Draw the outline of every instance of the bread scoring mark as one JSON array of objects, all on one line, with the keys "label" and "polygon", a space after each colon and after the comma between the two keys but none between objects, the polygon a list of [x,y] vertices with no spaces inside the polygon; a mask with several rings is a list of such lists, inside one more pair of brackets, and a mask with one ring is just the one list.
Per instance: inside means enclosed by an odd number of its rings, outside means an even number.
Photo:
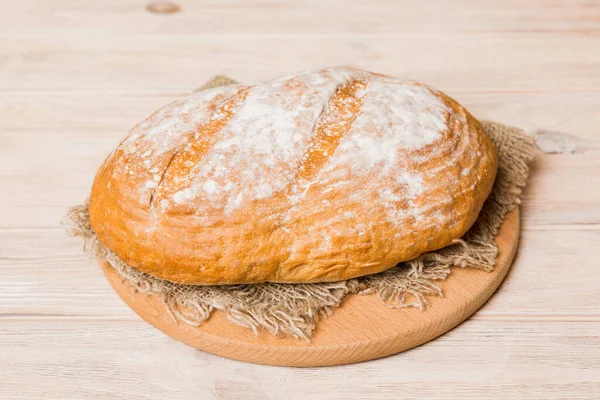
[{"label": "bread scoring mark", "polygon": [[352,79],[339,87],[329,101],[327,105],[316,122],[294,179],[295,183],[300,186],[314,179],[323,166],[328,162],[343,137],[349,130],[364,102],[368,84],[365,80]]},{"label": "bread scoring mark", "polygon": [[[321,112],[313,127],[311,134],[293,179],[289,185],[280,193],[289,200],[289,208],[278,217],[280,227],[284,226],[296,204],[303,199],[312,185],[318,178],[320,171],[330,160],[342,138],[349,130],[356,118],[368,91],[368,81],[364,79],[350,78],[344,83],[338,86],[335,92]],[[323,200],[324,207],[329,207],[329,201]]]},{"label": "bread scoring mark", "polygon": [[161,174],[157,183],[157,184],[152,187],[155,190],[152,190],[149,199],[149,205],[153,212],[154,210],[155,212],[154,203],[154,199],[160,186],[164,179],[166,173],[178,153],[182,151],[182,147],[180,149],[175,151],[169,158]]},{"label": "bread scoring mark", "polygon": [[[188,140],[189,133],[194,131],[200,123],[204,122],[214,110],[219,103],[238,92],[242,86],[233,86],[214,89],[192,95],[186,99],[173,102],[151,114],[147,119],[135,126],[112,153],[106,161],[114,164],[110,172],[111,180],[117,181],[128,180],[137,190],[128,192],[133,196],[137,197],[137,203],[143,208],[149,207],[151,195],[161,179],[162,173],[171,160],[173,153],[182,147]],[[152,214],[156,215],[155,210],[150,206]]]},{"label": "bread scoring mark", "polygon": [[398,157],[407,154],[416,157],[415,151],[440,139],[442,133],[447,129],[446,116],[451,110],[427,87],[410,82],[401,82],[390,80],[389,78],[373,77],[370,90],[365,99],[364,104],[351,129],[340,144],[336,155],[332,161],[332,167],[339,165],[353,165],[353,174],[365,175],[377,170],[379,175],[389,175],[394,169]]},{"label": "bread scoring mark", "polygon": [[[368,92],[363,100],[363,105],[346,135],[342,138],[322,175],[323,183],[327,183],[327,192],[344,182],[355,182],[358,178],[362,183],[362,191],[375,194],[385,209],[390,222],[398,226],[409,220],[418,220],[423,217],[414,201],[433,189],[425,186],[424,171],[408,166],[427,162],[419,153],[419,150],[441,139],[442,135],[447,129],[447,117],[452,110],[427,87],[410,82],[394,81],[387,77],[372,76]],[[382,179],[390,182],[387,187],[376,186]],[[432,148],[433,152],[440,151]]]},{"label": "bread scoring mark", "polygon": [[174,147],[178,147],[186,141],[181,139],[187,139],[186,134],[195,130],[198,124],[203,122],[213,113],[216,106],[237,93],[244,86],[232,85],[208,90],[194,94],[185,99],[176,101],[158,110],[144,121],[134,127],[128,136],[120,145],[134,144],[138,147],[146,148],[151,151],[150,161],[166,152],[172,151]]},{"label": "bread scoring mark", "polygon": [[151,196],[151,208],[155,198],[164,198],[173,192],[173,202],[179,203],[189,198],[188,192],[178,194],[179,190],[186,187],[190,179],[190,173],[193,168],[217,141],[218,134],[227,124],[234,114],[238,106],[243,103],[247,96],[249,89],[241,88],[238,92],[219,103],[205,122],[200,124],[195,130],[186,134],[189,138],[188,142],[178,149],[174,151],[162,173],[161,178]]}]

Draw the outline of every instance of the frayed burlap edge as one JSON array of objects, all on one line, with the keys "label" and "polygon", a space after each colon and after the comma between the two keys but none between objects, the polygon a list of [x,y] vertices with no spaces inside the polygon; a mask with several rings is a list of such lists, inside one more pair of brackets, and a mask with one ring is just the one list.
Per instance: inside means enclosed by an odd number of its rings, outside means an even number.
[{"label": "frayed burlap edge", "polygon": [[[492,192],[484,205],[476,222],[466,235],[451,246],[419,256],[382,273],[339,282],[304,284],[290,284],[268,283],[247,285],[200,286],[182,285],[158,279],[127,265],[99,241],[90,225],[87,204],[71,208],[63,222],[69,234],[84,238],[84,249],[93,256],[105,259],[111,264],[124,280],[129,282],[136,291],[160,296],[168,313],[174,320],[197,326],[209,318],[212,311],[216,309],[224,311],[230,321],[258,333],[262,328],[274,335],[287,335],[308,340],[313,333],[320,318],[331,315],[348,295],[359,293],[375,293],[387,306],[395,308],[414,307],[424,310],[429,304],[426,296],[442,296],[442,291],[435,281],[444,280],[450,275],[452,267],[469,267],[492,271],[499,252],[494,239],[506,215],[519,203],[522,190],[526,185],[529,169],[528,165],[534,154],[534,140],[519,129],[491,122],[482,122],[483,127],[496,146],[499,156],[499,169]],[[219,76],[200,89],[236,83],[227,77]]]}]

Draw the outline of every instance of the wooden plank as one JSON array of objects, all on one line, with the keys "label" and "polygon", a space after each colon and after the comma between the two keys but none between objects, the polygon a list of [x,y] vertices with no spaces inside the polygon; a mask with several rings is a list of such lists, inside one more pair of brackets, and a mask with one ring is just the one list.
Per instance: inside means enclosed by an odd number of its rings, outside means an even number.
[{"label": "wooden plank", "polygon": [[118,143],[119,139],[108,135],[84,136],[72,134],[40,132],[26,138],[17,133],[12,134],[4,132],[0,138],[0,193],[6,194],[0,197],[0,226],[17,227],[56,227],[64,215],[67,204],[73,205],[83,202],[88,195],[95,172],[103,159]]},{"label": "wooden plank", "polygon": [[[66,237],[59,228],[37,230],[21,229],[0,231],[0,318],[75,318],[137,318],[118,298],[109,286],[96,265],[82,251],[82,243],[80,239]],[[600,276],[597,272],[597,260],[589,255],[594,254],[600,241],[600,230],[524,230],[516,260],[506,280],[496,295],[475,315],[474,319],[491,320],[502,319],[507,316],[515,320],[566,320],[577,319],[600,320],[600,290]]]},{"label": "wooden plank", "polygon": [[589,226],[600,223],[600,175],[594,172],[600,170],[600,160],[596,151],[591,153],[568,155],[546,155],[538,154],[532,166],[532,171],[529,183],[525,190],[523,198],[522,217],[523,225],[525,229],[564,224],[579,224]]},{"label": "wooden plank", "polygon": [[568,35],[553,33],[518,33],[493,33],[455,34],[407,34],[359,37],[355,38],[296,36],[280,38],[272,37],[251,37],[123,36],[115,34],[92,36],[64,34],[26,38],[0,36],[0,90],[21,91],[36,90],[110,92],[185,92],[218,73],[228,74],[249,83],[262,81],[301,70],[339,65],[352,65],[374,71],[425,82],[446,91],[497,92],[549,91],[586,92],[600,90],[600,75],[597,67],[600,63],[600,38],[596,35]]},{"label": "wooden plank", "polygon": [[[186,96],[188,93],[153,94],[80,93],[0,92],[0,131],[41,131],[65,132],[71,134],[75,132],[93,134],[98,131],[111,131],[122,136],[133,126],[157,109],[171,102]],[[578,151],[600,150],[600,136],[598,128],[600,124],[600,93],[587,92],[577,93],[564,92],[556,93],[475,93],[455,91],[448,93],[480,119],[493,120],[519,127],[528,132],[555,132],[572,136],[579,142]],[[205,82],[197,81],[194,86],[199,86]]]},{"label": "wooden plank", "polygon": [[600,360],[596,351],[600,346],[600,322],[561,322],[511,321],[493,322],[469,321],[437,340],[399,355],[365,363],[340,367],[304,369],[262,366],[232,361],[194,350],[170,339],[141,321],[121,321],[108,324],[101,321],[3,321],[0,331],[0,394],[1,398],[38,399],[93,398],[122,399],[174,398],[183,399],[341,399],[388,400],[404,398],[453,399],[479,399],[493,397],[499,399],[532,399],[593,398],[600,390]]},{"label": "wooden plank", "polygon": [[356,1],[332,0],[325,2],[316,0],[247,2],[242,0],[180,2],[181,12],[170,15],[158,15],[150,13],[145,9],[146,1],[127,0],[123,1],[111,0],[101,2],[61,0],[49,2],[41,0],[27,0],[12,3],[0,15],[0,34],[45,35],[56,33],[67,33],[71,35],[104,33],[200,36],[228,35],[247,36],[278,35],[336,35],[353,36],[398,33],[433,33],[497,31],[501,32],[524,31],[534,32],[555,31],[585,34],[599,30],[600,7],[598,3],[581,0],[569,1],[505,0],[501,2],[460,0],[451,1],[435,0],[424,2],[385,0],[362,0]]}]

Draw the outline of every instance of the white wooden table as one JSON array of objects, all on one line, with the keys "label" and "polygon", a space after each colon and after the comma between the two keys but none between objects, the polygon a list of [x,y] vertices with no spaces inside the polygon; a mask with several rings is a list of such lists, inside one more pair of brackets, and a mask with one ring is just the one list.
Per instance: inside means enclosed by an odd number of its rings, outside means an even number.
[{"label": "white wooden table", "polygon": [[[509,399],[600,398],[600,86],[600,0],[465,0],[443,1],[346,0],[180,1],[181,12],[166,15],[149,13],[143,0],[0,0],[0,399],[293,399],[504,398]],[[332,368],[298,369],[250,365],[199,352],[174,341],[145,324],[116,297],[93,262],[82,254],[80,241],[65,237],[58,223],[68,206],[85,200],[96,168],[128,129],[158,107],[188,93],[219,72],[250,83],[309,68],[346,64],[427,82],[449,93],[481,119],[491,119],[540,133],[545,151],[560,150],[563,154],[539,154],[522,209],[522,243],[512,271],[496,296],[471,319],[438,340],[402,354],[363,364]]]}]

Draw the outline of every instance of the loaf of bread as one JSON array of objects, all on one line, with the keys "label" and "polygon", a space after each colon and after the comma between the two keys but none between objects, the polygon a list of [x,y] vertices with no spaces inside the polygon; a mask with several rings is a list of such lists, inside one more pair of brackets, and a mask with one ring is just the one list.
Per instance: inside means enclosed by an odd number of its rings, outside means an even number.
[{"label": "loaf of bread", "polygon": [[256,86],[234,85],[201,91],[164,107],[136,126],[103,163],[94,180],[89,207],[91,224],[99,240],[126,263],[155,277],[183,284],[203,285],[272,282],[302,283],[342,280],[383,271],[421,254],[450,245],[471,227],[491,190],[497,169],[496,151],[476,119],[450,97],[426,85],[348,68],[335,68],[301,73]]}]

